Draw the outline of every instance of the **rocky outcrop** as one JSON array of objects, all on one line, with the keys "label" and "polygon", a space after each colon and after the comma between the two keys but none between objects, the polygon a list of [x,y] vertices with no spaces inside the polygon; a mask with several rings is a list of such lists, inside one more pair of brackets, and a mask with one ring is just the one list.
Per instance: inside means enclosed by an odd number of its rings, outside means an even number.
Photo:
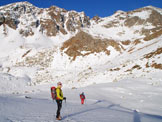
[{"label": "rocky outcrop", "polygon": [[0,14],[0,26],[3,24],[5,24],[9,26],[11,28],[15,29],[16,31],[17,26],[19,23],[19,21],[15,19],[10,17],[11,16],[6,17],[2,14]]},{"label": "rocky outcrop", "polygon": [[[71,57],[72,57],[74,61],[76,57],[79,56],[85,56],[93,53],[97,53],[104,52],[108,55],[110,54],[110,52],[107,48],[110,46],[112,46],[117,51],[121,52],[122,50],[122,46],[120,44],[113,40],[109,40],[105,39],[101,40],[101,39],[94,38],[90,35],[82,31],[80,32],[70,39],[65,42],[64,43],[62,47],[61,48],[62,51],[66,50],[65,51],[65,53]],[[87,53],[82,54],[82,51],[84,51]]]},{"label": "rocky outcrop", "polygon": [[[142,8],[129,12],[128,13],[128,18],[129,19],[125,20],[125,25],[129,27],[132,27],[136,25],[141,25],[145,26],[144,25],[147,27],[149,25],[155,26],[154,27],[147,29],[148,28],[144,28],[141,30],[141,34],[146,36],[146,39],[148,35],[149,37],[151,32],[151,34],[156,33],[162,29],[162,15],[152,7],[144,7],[146,8]],[[140,17],[136,16],[131,17],[130,15],[140,12],[145,12],[145,11],[150,13],[150,15],[144,19],[145,18],[141,19]]]},{"label": "rocky outcrop", "polygon": [[127,19],[126,18],[124,25],[125,23],[125,26],[131,27],[135,25],[135,24],[140,25],[144,23],[145,21],[146,20],[141,19],[137,16],[133,16],[135,17],[131,17]]},{"label": "rocky outcrop", "polygon": [[75,32],[76,30],[80,30],[81,28],[88,27],[90,24],[90,19],[82,12],[79,13],[74,11],[68,11],[64,9],[55,6],[51,6],[51,7],[46,9],[42,9],[38,8],[27,2],[18,2],[20,3],[16,3],[1,7],[2,12],[0,16],[0,25],[5,24],[14,29],[18,29],[20,32],[20,34],[27,37],[28,36],[32,36],[34,33],[33,29],[35,28],[39,28],[39,31],[43,33],[42,34],[49,36],[55,36],[60,33],[64,34],[64,35],[68,33]]},{"label": "rocky outcrop", "polygon": [[5,23],[5,16],[4,18],[3,14],[0,14],[0,26]]},{"label": "rocky outcrop", "polygon": [[56,36],[57,32],[59,31],[59,27],[57,26],[56,22],[50,19],[46,19],[48,20],[41,20],[40,23],[41,26],[40,29],[41,27],[40,31],[42,32],[43,35],[44,31],[45,31],[48,37],[49,36]]},{"label": "rocky outcrop", "polygon": [[148,40],[146,41],[153,39],[153,35],[156,39],[155,35],[159,34],[162,29],[162,17],[161,10],[157,8],[150,6],[142,8],[133,11],[127,12],[118,11],[112,15],[112,20],[105,23],[104,23],[103,27],[107,28],[108,29],[121,27],[121,30],[118,34],[121,36],[125,34],[125,30],[123,29],[122,28],[128,28],[134,29],[134,34],[138,34],[142,36],[145,36],[145,39],[143,40]]},{"label": "rocky outcrop", "polygon": [[150,53],[145,55],[144,58],[148,58],[146,59],[152,58],[157,55],[158,55],[162,54],[162,48],[158,48],[156,51],[152,52],[150,52]]},{"label": "rocky outcrop", "polygon": [[95,16],[91,19],[94,20],[97,24],[99,22],[100,18],[98,15]]}]

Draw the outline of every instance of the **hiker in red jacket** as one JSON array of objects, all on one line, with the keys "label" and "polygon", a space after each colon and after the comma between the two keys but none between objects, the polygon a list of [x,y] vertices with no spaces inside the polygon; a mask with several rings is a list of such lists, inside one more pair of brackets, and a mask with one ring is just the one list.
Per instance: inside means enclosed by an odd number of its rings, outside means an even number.
[{"label": "hiker in red jacket", "polygon": [[83,91],[81,95],[80,93],[81,104],[83,105],[84,104],[85,96]]}]

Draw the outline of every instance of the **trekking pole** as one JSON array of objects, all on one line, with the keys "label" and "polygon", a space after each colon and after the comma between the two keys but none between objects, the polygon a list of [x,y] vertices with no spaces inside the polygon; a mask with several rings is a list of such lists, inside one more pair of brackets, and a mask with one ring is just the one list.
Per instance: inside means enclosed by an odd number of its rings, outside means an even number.
[{"label": "trekking pole", "polygon": [[65,100],[65,106],[66,104],[66,98]]},{"label": "trekking pole", "polygon": [[64,110],[66,114],[66,118],[68,119],[68,112],[66,100],[65,98],[65,110]]}]

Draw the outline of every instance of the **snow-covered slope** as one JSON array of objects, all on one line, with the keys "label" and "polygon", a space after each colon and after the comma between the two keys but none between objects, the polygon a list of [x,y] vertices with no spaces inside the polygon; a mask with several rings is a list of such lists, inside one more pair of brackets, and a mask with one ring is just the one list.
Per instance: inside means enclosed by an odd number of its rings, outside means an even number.
[{"label": "snow-covered slope", "polygon": [[153,33],[156,31],[162,30],[161,29],[162,24],[161,20],[161,16],[162,14],[161,9],[156,8],[151,6],[146,6],[148,7],[141,8],[133,11],[127,12],[122,11],[118,11],[111,16],[103,18],[98,19],[97,21],[92,19],[91,22],[92,23],[90,28],[87,29],[87,33],[88,31],[91,35],[103,38],[113,39],[117,41],[135,41],[136,39],[140,39]]},{"label": "snow-covered slope", "polygon": [[[64,100],[62,106],[61,115],[64,119],[60,121],[67,122],[67,121],[74,122],[119,122],[123,121],[124,122],[161,122],[162,120],[161,95],[162,80],[157,80],[153,79],[151,80],[147,79],[143,79],[126,79],[122,81],[114,83],[109,83],[103,84],[93,85],[83,88],[73,89],[69,89],[63,88],[64,95],[67,99],[66,104]],[[55,118],[57,106],[55,101],[50,98],[49,85],[45,85],[41,86],[36,86],[33,89],[37,91],[33,93],[24,93],[13,95],[0,95],[0,121],[5,122],[41,122],[58,122]],[[81,106],[79,94],[84,91],[86,98],[85,104]]]},{"label": "snow-covered slope", "polygon": [[[90,19],[86,16],[84,12],[68,11],[62,8],[55,6],[48,8],[39,8],[27,2],[19,2],[0,7],[0,121],[5,122],[41,122],[51,122],[55,121],[55,115],[56,103],[51,101],[50,96],[50,87],[59,81],[63,82],[63,88],[64,94],[67,98],[67,103],[63,105],[62,115],[63,121],[78,122],[140,122],[162,122],[161,96],[162,88],[162,25],[162,9],[151,6],[144,7],[130,12],[118,11],[111,16],[103,18],[97,17]],[[86,104],[81,107],[78,94],[84,91],[86,95]]]},{"label": "snow-covered slope", "polygon": [[150,6],[149,6],[128,12],[118,11],[111,16],[103,18],[95,17],[91,19],[84,14],[84,12],[69,11],[55,6],[48,8],[38,8],[27,2],[20,2],[0,7],[0,63],[0,72],[10,74],[15,77],[22,77],[26,76],[30,78],[33,85],[48,82],[54,82],[61,81],[65,83],[70,87],[76,86],[74,87],[86,86],[91,84],[117,81],[129,77],[145,77],[150,78],[150,72],[161,72],[162,66],[162,53],[161,49],[162,44],[161,39],[162,41],[162,9]]}]

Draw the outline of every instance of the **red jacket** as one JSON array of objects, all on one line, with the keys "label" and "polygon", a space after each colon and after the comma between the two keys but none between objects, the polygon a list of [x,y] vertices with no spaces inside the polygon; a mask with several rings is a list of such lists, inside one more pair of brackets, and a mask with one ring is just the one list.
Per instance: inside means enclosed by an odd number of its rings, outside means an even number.
[{"label": "red jacket", "polygon": [[85,99],[85,95],[84,94],[80,94],[80,99]]}]

